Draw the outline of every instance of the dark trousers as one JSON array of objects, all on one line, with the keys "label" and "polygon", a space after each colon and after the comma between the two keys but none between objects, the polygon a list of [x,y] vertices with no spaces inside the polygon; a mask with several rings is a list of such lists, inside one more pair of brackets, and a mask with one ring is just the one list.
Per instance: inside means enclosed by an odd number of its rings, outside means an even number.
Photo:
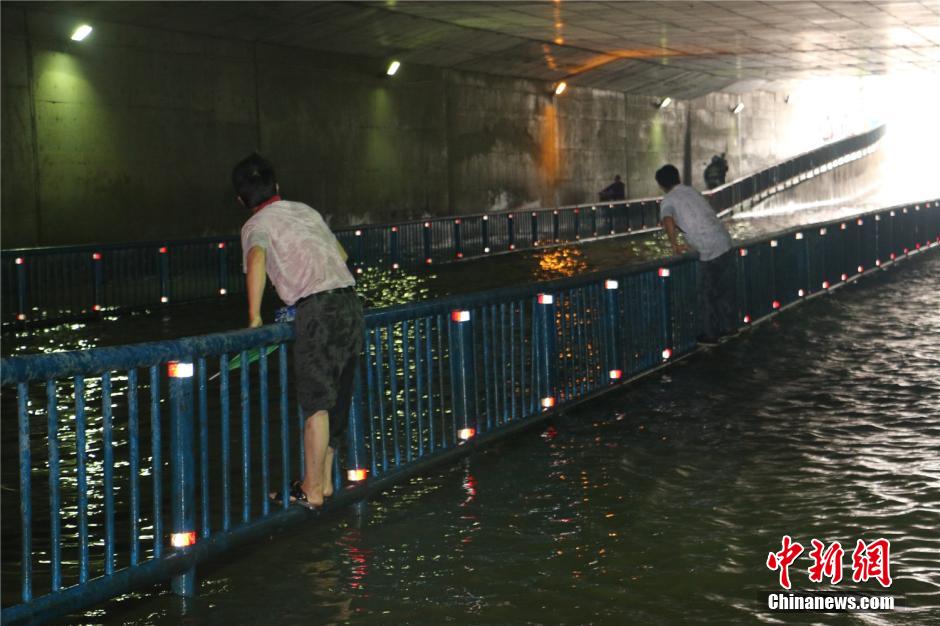
[{"label": "dark trousers", "polygon": [[699,262],[699,304],[702,315],[702,329],[704,338],[714,339],[734,331],[737,326],[735,317],[736,283],[735,259],[733,249],[710,261]]}]

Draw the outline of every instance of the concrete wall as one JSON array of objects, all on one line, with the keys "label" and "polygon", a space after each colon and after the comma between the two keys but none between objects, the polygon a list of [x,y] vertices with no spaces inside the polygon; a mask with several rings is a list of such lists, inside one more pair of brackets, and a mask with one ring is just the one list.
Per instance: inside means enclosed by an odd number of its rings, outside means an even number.
[{"label": "concrete wall", "polygon": [[[810,109],[798,116],[779,93],[717,94],[658,110],[655,98],[573,87],[561,97],[552,98],[545,83],[408,65],[393,79],[385,78],[383,61],[101,23],[85,43],[68,40],[74,21],[57,15],[3,6],[2,11],[2,247],[190,237],[235,232],[247,215],[233,201],[229,184],[230,166],[255,149],[276,163],[284,196],[305,201],[320,209],[334,226],[529,206],[578,203],[590,200],[619,173],[633,198],[657,194],[652,172],[667,161],[693,173],[692,182],[701,186],[704,163],[715,153],[727,151],[733,178],[822,142],[818,119],[825,114],[846,117],[839,131],[864,131],[864,122],[830,109]],[[741,116],[729,112],[740,97],[746,104]]]}]

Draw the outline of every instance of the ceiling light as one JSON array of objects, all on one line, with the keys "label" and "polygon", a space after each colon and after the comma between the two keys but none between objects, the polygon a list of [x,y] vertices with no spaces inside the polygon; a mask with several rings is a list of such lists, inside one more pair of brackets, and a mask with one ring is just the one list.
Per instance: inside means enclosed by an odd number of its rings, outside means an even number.
[{"label": "ceiling light", "polygon": [[390,63],[386,72],[388,76],[394,76],[400,68],[401,64],[399,61],[395,60]]},{"label": "ceiling light", "polygon": [[738,114],[743,110],[744,106],[743,102],[739,101],[734,107],[731,111],[734,114]]},{"label": "ceiling light", "polygon": [[672,102],[672,98],[667,96],[658,105],[660,109],[662,109],[668,107]]},{"label": "ceiling light", "polygon": [[557,84],[554,91],[555,95],[560,95],[564,93],[567,88],[567,83],[563,81]]},{"label": "ceiling light", "polygon": [[85,39],[92,31],[92,27],[86,24],[83,24],[76,29],[71,36],[72,41],[81,41]]}]

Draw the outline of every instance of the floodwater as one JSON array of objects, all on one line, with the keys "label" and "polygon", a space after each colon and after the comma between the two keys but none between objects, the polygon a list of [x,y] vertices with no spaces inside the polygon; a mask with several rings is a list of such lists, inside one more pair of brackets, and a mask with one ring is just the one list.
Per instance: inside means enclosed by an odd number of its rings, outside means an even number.
[{"label": "floodwater", "polygon": [[[200,595],[182,616],[178,599],[168,594],[126,596],[78,619],[86,623],[173,624],[454,623],[493,624],[898,624],[940,624],[940,255],[931,253],[817,299],[748,330],[738,338],[573,411],[549,425],[467,458],[463,463],[394,488],[371,501],[365,514],[343,513],[244,550],[223,563],[201,570]],[[767,553],[779,551],[783,534],[808,547],[789,571],[796,591],[856,591],[895,597],[893,612],[844,614],[772,613],[766,609],[766,594],[779,590],[776,573],[766,567]],[[857,540],[890,539],[892,587],[884,590],[877,582],[852,583],[852,551]],[[845,581],[836,586],[808,581],[809,551],[812,538],[845,546]]]}]

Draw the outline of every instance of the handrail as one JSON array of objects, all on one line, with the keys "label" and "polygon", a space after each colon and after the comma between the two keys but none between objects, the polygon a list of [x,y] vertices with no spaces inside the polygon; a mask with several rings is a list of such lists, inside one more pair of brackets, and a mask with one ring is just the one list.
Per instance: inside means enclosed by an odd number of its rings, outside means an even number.
[{"label": "handrail", "polygon": [[[5,324],[38,320],[48,322],[99,314],[103,311],[124,310],[238,294],[244,290],[239,237],[225,236],[200,238],[4,250],[0,256],[3,284],[0,319]],[[337,236],[349,253],[351,270],[361,274],[368,266],[401,269],[458,261],[580,241],[647,232],[658,229],[658,198],[585,203],[551,208],[508,210],[353,226],[336,230]],[[819,147],[705,193],[721,215],[744,202],[762,199],[823,170],[870,153],[885,131],[884,126]]]},{"label": "handrail", "polygon": [[[19,455],[2,455],[6,474],[19,472],[19,521],[4,518],[5,531],[20,538],[20,601],[2,609],[3,622],[60,615],[158,580],[171,580],[178,594],[193,594],[194,566],[280,524],[309,518],[305,511],[268,500],[268,490],[285,489],[302,467],[301,433],[304,419],[291,400],[288,386],[290,325],[273,326],[164,342],[3,359],[0,366],[5,402],[15,403]],[[345,448],[335,456],[335,507],[365,497],[368,493],[545,419],[557,411],[694,353],[699,329],[695,257],[685,256],[552,281],[368,312]],[[859,216],[791,229],[736,245],[736,324],[745,327],[928,249],[940,248],[940,199],[871,211]],[[78,551],[77,563],[63,561],[62,549]],[[235,355],[246,365],[230,372]],[[167,366],[173,361],[192,364],[192,368]],[[32,532],[39,524],[52,532]],[[217,382],[208,376],[218,367]]]}]

